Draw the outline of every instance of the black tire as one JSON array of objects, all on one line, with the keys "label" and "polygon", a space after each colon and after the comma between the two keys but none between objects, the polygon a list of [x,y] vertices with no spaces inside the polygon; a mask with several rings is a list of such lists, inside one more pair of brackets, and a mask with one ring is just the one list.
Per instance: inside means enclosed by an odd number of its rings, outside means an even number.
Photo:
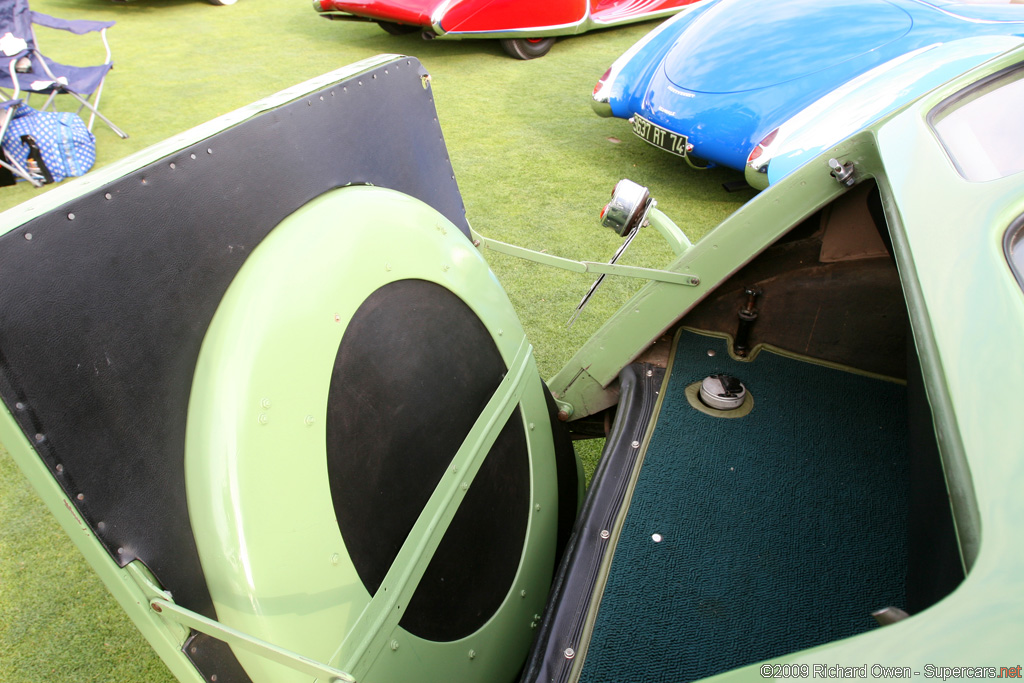
[{"label": "black tire", "polygon": [[549,52],[555,41],[554,37],[538,39],[504,39],[500,40],[503,49],[510,56],[518,59],[527,60],[537,58],[543,56]]},{"label": "black tire", "polygon": [[386,21],[379,21],[375,22],[387,33],[393,35],[406,35],[420,30],[420,26],[415,26]]}]

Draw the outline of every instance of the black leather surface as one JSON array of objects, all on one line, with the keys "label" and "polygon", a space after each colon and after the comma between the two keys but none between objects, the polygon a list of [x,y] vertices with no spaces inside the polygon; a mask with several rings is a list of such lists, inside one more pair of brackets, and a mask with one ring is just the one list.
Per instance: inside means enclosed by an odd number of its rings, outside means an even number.
[{"label": "black leather surface", "polygon": [[0,237],[0,394],[49,469],[119,564],[140,558],[179,604],[208,616],[215,616],[193,542],[185,496],[183,461],[186,414],[193,372],[202,339],[222,296],[249,253],[286,216],[324,191],[348,184],[368,183],[403,191],[432,205],[468,234],[463,207],[437,120],[431,90],[423,87],[419,62],[405,58],[258,116],[105,185]]}]

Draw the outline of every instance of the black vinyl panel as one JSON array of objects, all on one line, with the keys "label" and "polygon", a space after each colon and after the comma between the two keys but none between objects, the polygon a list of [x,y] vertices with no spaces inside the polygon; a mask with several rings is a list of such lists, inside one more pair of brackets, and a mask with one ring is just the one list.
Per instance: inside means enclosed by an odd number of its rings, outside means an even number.
[{"label": "black vinyl panel", "polygon": [[[356,571],[370,594],[376,593],[410,531],[464,439],[503,378],[507,368],[486,327],[460,298],[439,285],[421,280],[399,280],[377,290],[358,308],[341,341],[330,386],[326,427],[329,480],[338,524]],[[451,641],[474,633],[494,614],[512,586],[524,544],[529,514],[530,491],[528,451],[520,413],[516,409],[481,466],[402,618],[401,625],[416,635],[433,641]]]},{"label": "black vinyl panel", "polygon": [[47,466],[120,565],[139,558],[181,605],[212,617],[213,610],[193,540],[185,497],[183,462],[187,407],[195,364],[204,335],[222,297],[247,256],[282,219],[325,191],[350,184],[368,183],[404,192],[428,203],[468,234],[464,211],[422,67],[415,59],[402,58],[250,119],[108,183],[0,236],[0,394]]}]

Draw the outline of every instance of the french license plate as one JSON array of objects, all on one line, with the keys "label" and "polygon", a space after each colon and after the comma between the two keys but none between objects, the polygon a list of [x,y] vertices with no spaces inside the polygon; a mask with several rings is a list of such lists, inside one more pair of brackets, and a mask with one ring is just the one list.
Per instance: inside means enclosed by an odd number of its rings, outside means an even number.
[{"label": "french license plate", "polygon": [[633,115],[630,120],[634,134],[651,144],[666,151],[683,157],[687,156],[687,136],[678,134],[654,124],[638,115]]}]

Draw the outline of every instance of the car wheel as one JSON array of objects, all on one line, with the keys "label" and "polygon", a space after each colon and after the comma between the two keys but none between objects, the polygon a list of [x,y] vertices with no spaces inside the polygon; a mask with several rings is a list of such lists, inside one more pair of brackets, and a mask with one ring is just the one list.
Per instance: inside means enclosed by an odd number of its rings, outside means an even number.
[{"label": "car wheel", "polygon": [[540,57],[548,53],[555,41],[554,37],[549,38],[531,39],[502,39],[500,42],[504,50],[508,55],[518,59],[526,60]]},{"label": "car wheel", "polygon": [[392,35],[406,35],[420,30],[420,27],[416,26],[386,21],[378,21],[377,24],[386,32]]}]

